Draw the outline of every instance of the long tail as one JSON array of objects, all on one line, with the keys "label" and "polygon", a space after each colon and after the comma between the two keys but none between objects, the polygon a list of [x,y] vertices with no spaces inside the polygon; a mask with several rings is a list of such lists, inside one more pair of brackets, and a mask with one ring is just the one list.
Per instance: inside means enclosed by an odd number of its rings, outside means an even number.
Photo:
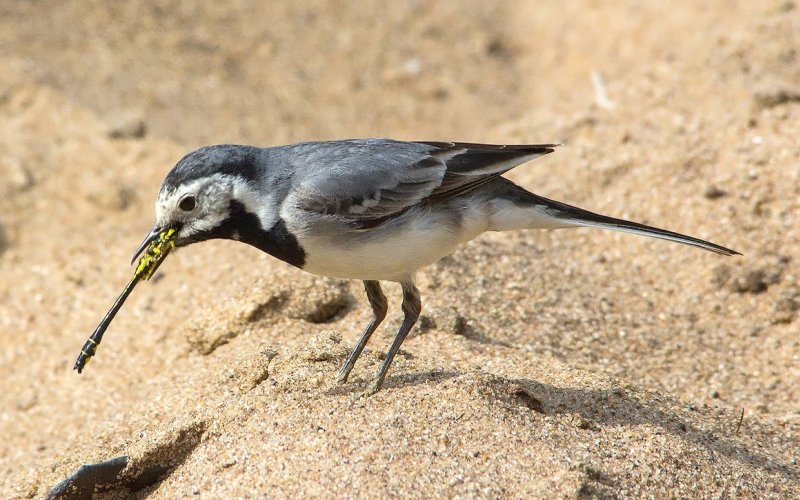
[{"label": "long tail", "polygon": [[724,255],[741,255],[739,252],[708,241],[675,232],[625,220],[602,215],[563,203],[536,195],[504,179],[507,183],[502,197],[516,205],[515,215],[511,218],[516,220],[517,224],[509,220],[496,229],[521,228],[521,218],[519,209],[523,206],[526,213],[524,227],[529,229],[542,228],[589,227],[623,232],[667,240],[693,246]]}]

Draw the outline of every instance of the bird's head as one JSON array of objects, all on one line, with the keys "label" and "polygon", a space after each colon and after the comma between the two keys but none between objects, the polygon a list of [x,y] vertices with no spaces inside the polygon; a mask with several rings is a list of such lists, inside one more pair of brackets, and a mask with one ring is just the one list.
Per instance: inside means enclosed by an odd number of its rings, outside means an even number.
[{"label": "bird's head", "polygon": [[149,244],[167,231],[174,230],[173,244],[178,247],[214,238],[238,239],[237,222],[243,215],[258,212],[259,203],[255,196],[255,184],[260,173],[257,166],[261,149],[247,146],[220,145],[206,147],[193,151],[180,160],[167,175],[162,185],[155,205],[156,223],[135,254],[134,259],[146,249]]}]

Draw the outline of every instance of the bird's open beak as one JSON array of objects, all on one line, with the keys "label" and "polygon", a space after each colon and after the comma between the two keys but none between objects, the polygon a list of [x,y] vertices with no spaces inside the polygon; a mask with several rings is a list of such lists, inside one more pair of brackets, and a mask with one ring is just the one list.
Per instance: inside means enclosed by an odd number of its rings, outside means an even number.
[{"label": "bird's open beak", "polygon": [[152,242],[159,238],[161,234],[170,228],[161,228],[156,224],[138,248],[132,258],[131,263],[132,265],[136,260],[148,246]]}]

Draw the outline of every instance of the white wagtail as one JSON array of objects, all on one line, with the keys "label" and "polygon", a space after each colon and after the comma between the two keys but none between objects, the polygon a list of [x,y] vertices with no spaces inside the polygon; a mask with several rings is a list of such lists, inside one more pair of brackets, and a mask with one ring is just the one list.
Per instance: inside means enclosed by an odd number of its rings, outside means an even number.
[{"label": "white wagtail", "polygon": [[414,283],[414,272],[453,252],[457,246],[487,231],[588,227],[615,230],[678,242],[730,256],[739,252],[700,239],[587,211],[534,194],[500,176],[514,167],[554,151],[555,145],[496,145],[443,142],[404,142],[385,139],[365,139],[305,143],[269,148],[234,145],[208,146],[187,154],[166,176],[156,201],[156,224],[133,257],[144,253],[133,279],[85,345],[75,367],[79,372],[94,353],[105,329],[138,280],[149,278],[171,249],[215,238],[242,241],[307,272],[319,275],[363,280],[373,316],[338,375],[338,382],[345,382],[367,342],[387,314],[388,306],[379,281],[399,281],[403,294],[403,322],[367,393],[379,390],[396,353],[421,313],[420,294]]}]

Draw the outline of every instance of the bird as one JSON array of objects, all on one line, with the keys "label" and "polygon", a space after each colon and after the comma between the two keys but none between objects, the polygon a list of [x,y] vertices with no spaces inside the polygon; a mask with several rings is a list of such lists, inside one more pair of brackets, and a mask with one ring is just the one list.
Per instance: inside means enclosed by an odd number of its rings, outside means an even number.
[{"label": "bird", "polygon": [[388,313],[388,303],[380,282],[398,282],[402,290],[402,322],[378,370],[364,393],[375,394],[382,386],[395,355],[420,316],[423,303],[414,278],[417,271],[452,253],[457,247],[487,231],[589,227],[626,232],[685,244],[724,255],[741,255],[733,250],[692,236],[599,214],[534,194],[501,175],[515,167],[555,151],[557,144],[502,145],[457,142],[403,141],[377,138],[306,142],[265,148],[226,144],[203,147],[187,154],[166,175],[155,202],[156,223],[134,255],[135,259],[167,234],[176,248],[213,239],[228,239],[245,243],[306,272],[321,276],[361,280],[373,315],[335,379],[345,384],[366,344]]}]

